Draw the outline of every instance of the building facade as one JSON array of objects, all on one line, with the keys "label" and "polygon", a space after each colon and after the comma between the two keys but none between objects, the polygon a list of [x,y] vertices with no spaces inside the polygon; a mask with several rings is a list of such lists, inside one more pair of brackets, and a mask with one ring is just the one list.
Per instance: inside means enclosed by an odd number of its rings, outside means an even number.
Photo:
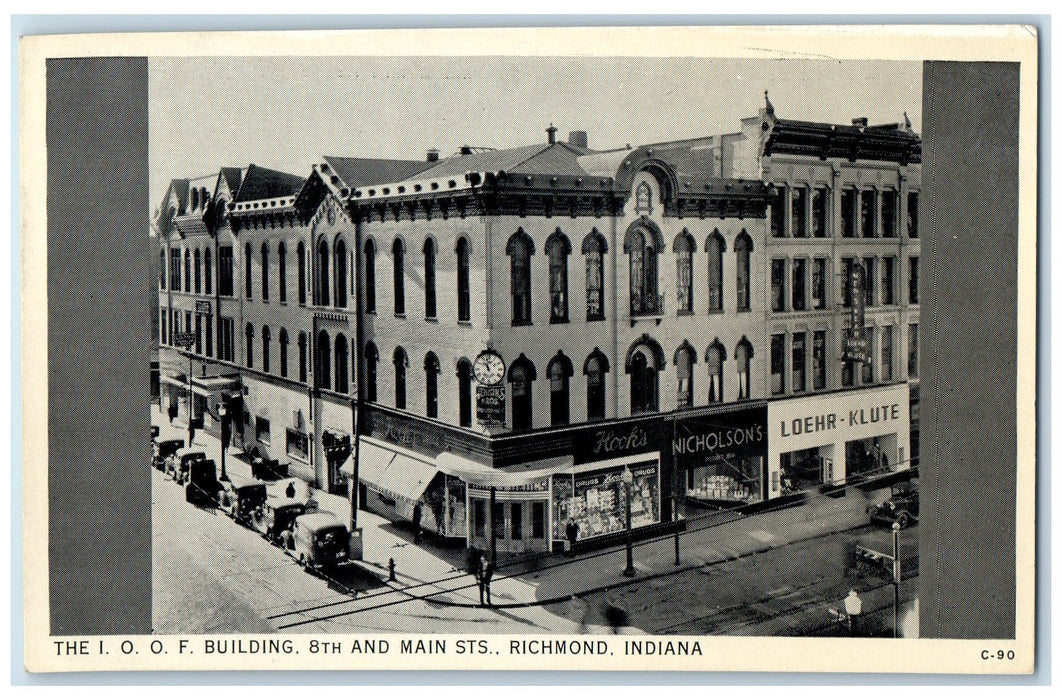
[{"label": "building facade", "polygon": [[[158,218],[163,405],[180,407],[188,390],[187,361],[192,357],[192,416],[210,428],[224,405],[245,447],[292,465],[292,472],[322,488],[343,489],[353,479],[361,506],[408,519],[419,502],[425,528],[472,545],[511,551],[550,551],[564,542],[569,521],[578,525],[578,540],[605,540],[630,526],[649,532],[667,528],[698,508],[755,504],[808,487],[910,463],[908,382],[915,377],[899,359],[916,346],[917,283],[900,284],[917,266],[917,219],[918,136],[903,127],[845,127],[780,120],[769,105],[736,133],[630,148],[594,151],[581,131],[560,142],[551,124],[545,143],[505,150],[466,147],[449,158],[413,160],[325,157],[305,180],[256,167],[223,170],[211,180],[174,180]],[[866,430],[804,430],[804,413],[825,400],[838,421],[866,417]],[[868,365],[840,357],[854,347],[869,349]],[[865,268],[853,305],[852,269]]]}]

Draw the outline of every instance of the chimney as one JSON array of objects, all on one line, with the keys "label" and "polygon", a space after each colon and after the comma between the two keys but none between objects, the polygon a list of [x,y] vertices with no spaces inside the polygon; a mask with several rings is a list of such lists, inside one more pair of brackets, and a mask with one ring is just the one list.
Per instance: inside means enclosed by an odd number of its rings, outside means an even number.
[{"label": "chimney", "polygon": [[440,153],[438,148],[432,148],[428,150],[426,156],[426,162],[435,162],[439,160]]},{"label": "chimney", "polygon": [[869,121],[867,117],[860,117],[858,118],[853,118],[852,121],[853,126],[867,127]]},{"label": "chimney", "polygon": [[557,129],[551,122],[550,125],[546,130],[548,137],[548,143],[553,145],[556,141],[556,135]]},{"label": "chimney", "polygon": [[584,148],[588,148],[588,136],[586,131],[571,131],[569,134],[568,143],[571,145]]},{"label": "chimney", "polygon": [[463,155],[468,155],[472,154],[472,149],[471,147],[467,145],[463,145],[460,149],[460,154]]}]

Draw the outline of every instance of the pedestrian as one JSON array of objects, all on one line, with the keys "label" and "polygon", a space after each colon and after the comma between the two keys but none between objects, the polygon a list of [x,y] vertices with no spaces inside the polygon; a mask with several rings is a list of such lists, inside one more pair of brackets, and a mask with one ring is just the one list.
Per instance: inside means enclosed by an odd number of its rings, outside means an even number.
[{"label": "pedestrian", "polygon": [[493,566],[485,554],[480,558],[479,573],[478,578],[479,584],[480,604],[484,606],[484,597],[488,607],[492,606],[490,588],[491,581],[493,574]]},{"label": "pedestrian", "polygon": [[289,527],[283,531],[280,536],[281,547],[286,550],[294,550],[294,535],[291,527]]},{"label": "pedestrian", "polygon": [[420,544],[422,513],[422,504],[418,501],[414,506],[412,514],[412,520],[414,531],[414,544]]},{"label": "pedestrian", "polygon": [[565,531],[569,545],[568,552],[568,557],[574,557],[575,546],[579,533],[579,526],[576,522],[573,517],[569,517]]},{"label": "pedestrian", "polygon": [[296,493],[294,481],[289,482],[285,490],[285,494],[287,498],[295,498]]},{"label": "pedestrian", "polygon": [[174,403],[170,403],[168,410],[168,415],[170,424],[172,425],[178,414],[178,406]]}]

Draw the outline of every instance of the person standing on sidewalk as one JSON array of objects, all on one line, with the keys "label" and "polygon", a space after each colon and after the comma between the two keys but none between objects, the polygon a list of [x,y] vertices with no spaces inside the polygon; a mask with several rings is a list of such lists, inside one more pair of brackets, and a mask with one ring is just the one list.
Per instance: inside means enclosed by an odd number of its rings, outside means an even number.
[{"label": "person standing on sidewalk", "polygon": [[422,505],[419,501],[415,503],[412,514],[412,520],[414,531],[414,544],[419,544],[421,535]]},{"label": "person standing on sidewalk", "polygon": [[285,494],[287,498],[295,498],[296,492],[294,481],[288,483],[287,488],[286,486]]},{"label": "person standing on sidewalk", "polygon": [[477,577],[479,584],[480,604],[484,606],[484,597],[488,607],[492,606],[490,590],[490,585],[493,574],[493,567],[486,555],[482,555],[480,559],[479,568]]},{"label": "person standing on sidewalk", "polygon": [[575,547],[579,532],[579,526],[575,521],[573,517],[569,517],[565,531],[569,545],[568,552],[568,557],[574,557]]}]

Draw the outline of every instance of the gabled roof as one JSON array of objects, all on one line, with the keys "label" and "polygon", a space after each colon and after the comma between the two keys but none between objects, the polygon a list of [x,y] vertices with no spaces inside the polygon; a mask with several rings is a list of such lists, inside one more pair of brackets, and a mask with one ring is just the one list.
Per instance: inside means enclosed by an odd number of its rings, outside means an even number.
[{"label": "gabled roof", "polygon": [[577,161],[577,157],[593,152],[588,149],[561,142],[551,144],[536,144],[508,149],[477,152],[465,155],[457,155],[435,163],[431,168],[417,174],[417,179],[427,179],[460,175],[470,172],[494,172],[503,170],[509,173],[535,174],[575,175],[584,176],[589,174],[580,167]]},{"label": "gabled roof", "polygon": [[274,197],[285,197],[293,195],[301,188],[304,178],[299,176],[265,168],[252,164],[248,168],[233,198],[233,202],[242,202],[258,200]]},{"label": "gabled roof", "polygon": [[327,156],[323,159],[335,175],[339,177],[347,187],[353,188],[376,184],[392,183],[404,180],[432,166],[431,162],[420,160],[408,160]]},{"label": "gabled roof", "polygon": [[242,182],[243,174],[243,169],[234,167],[222,167],[220,171],[219,178],[225,182],[230,192],[234,193],[238,191]]}]

